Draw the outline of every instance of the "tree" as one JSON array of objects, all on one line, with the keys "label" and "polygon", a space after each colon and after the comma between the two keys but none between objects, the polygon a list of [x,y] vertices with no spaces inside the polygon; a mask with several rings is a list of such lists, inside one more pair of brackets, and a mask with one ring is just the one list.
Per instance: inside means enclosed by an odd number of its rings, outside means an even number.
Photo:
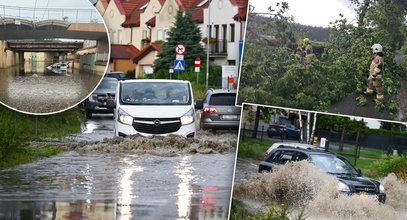
[{"label": "tree", "polygon": [[192,16],[190,12],[183,13],[180,9],[177,13],[176,20],[174,24],[170,29],[168,34],[169,36],[168,41],[163,44],[163,51],[158,54],[158,59],[154,61],[155,71],[162,69],[167,70],[171,66],[173,66],[176,55],[174,49],[177,44],[182,44],[186,46],[186,52],[184,55],[184,59],[186,63],[186,67],[192,67],[194,62],[195,58],[199,58],[203,59],[205,57],[205,53],[200,43],[201,39],[201,34],[199,29],[196,23],[192,20]]}]

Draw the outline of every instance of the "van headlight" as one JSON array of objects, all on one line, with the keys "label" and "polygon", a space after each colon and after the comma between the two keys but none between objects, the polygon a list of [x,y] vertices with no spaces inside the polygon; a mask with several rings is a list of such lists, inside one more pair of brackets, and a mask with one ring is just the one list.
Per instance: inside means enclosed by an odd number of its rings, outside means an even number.
[{"label": "van headlight", "polygon": [[122,124],[132,125],[133,121],[133,117],[131,116],[120,108],[118,110],[118,118],[119,122],[124,123]]},{"label": "van headlight", "polygon": [[383,185],[381,183],[379,186],[380,193],[384,193],[385,189]]},{"label": "van headlight", "polygon": [[350,191],[349,186],[344,183],[339,181],[338,184],[338,190],[341,192],[348,192]]},{"label": "van headlight", "polygon": [[180,118],[182,126],[183,125],[185,125],[190,124],[194,122],[194,113],[193,109],[190,109],[189,111]]}]

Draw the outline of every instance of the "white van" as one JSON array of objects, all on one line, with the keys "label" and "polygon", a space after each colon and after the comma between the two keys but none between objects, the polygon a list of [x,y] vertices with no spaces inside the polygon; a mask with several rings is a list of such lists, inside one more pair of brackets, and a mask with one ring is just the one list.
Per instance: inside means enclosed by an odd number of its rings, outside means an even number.
[{"label": "white van", "polygon": [[195,121],[195,114],[194,103],[191,85],[189,81],[175,80],[156,80],[131,80],[119,81],[116,93],[115,102],[109,102],[107,107],[115,108],[115,136],[125,136],[135,134],[140,134],[144,136],[153,135],[160,135],[177,134],[186,137],[194,137],[196,132]]}]

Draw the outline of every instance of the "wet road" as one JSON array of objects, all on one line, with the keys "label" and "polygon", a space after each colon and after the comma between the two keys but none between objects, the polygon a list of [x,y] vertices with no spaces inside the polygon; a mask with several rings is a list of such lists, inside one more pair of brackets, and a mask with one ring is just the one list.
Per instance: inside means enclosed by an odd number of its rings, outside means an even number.
[{"label": "wet road", "polygon": [[0,75],[2,79],[0,82],[0,102],[22,111],[33,113],[49,113],[59,111],[72,106],[76,104],[86,97],[98,84],[103,74],[102,72],[79,71],[78,69],[71,69],[66,72],[54,72],[46,68],[52,63],[39,62],[33,63],[28,62],[23,65],[0,69]]},{"label": "wet road", "polygon": [[[0,170],[0,218],[27,219],[63,219],[67,218],[78,219],[227,219],[235,153],[216,154],[181,154],[169,156],[158,156],[149,154],[86,152],[71,151],[32,163]],[[83,133],[70,137],[79,140],[97,140],[107,136],[113,136],[113,122],[111,117],[96,115],[93,120],[86,121],[83,127]]]}]

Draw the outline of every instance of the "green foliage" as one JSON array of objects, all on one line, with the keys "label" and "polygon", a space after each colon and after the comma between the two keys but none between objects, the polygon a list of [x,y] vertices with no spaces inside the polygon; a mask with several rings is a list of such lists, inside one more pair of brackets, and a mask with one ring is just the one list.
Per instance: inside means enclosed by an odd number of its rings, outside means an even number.
[{"label": "green foliage", "polygon": [[23,131],[24,132],[22,123],[14,123],[14,119],[13,121],[14,116],[12,111],[8,110],[4,107],[0,107],[0,113],[1,117],[0,124],[0,160],[4,160],[4,158],[12,152],[15,151],[21,151],[21,142],[25,139],[22,135]]},{"label": "green foliage", "polygon": [[23,147],[18,150],[20,151],[14,151],[10,153],[0,161],[0,167],[9,167],[14,166],[20,164],[32,162],[32,161],[55,155],[67,151],[60,148],[53,147],[49,146],[38,146],[34,147]]},{"label": "green foliage", "polygon": [[135,79],[135,70],[134,69],[132,70],[128,70],[127,73],[127,78],[130,79]]},{"label": "green foliage", "polygon": [[375,134],[385,136],[407,136],[407,132],[405,132],[394,130],[378,129],[366,129],[365,133],[368,134]]},{"label": "green foliage", "polygon": [[184,16],[182,11],[178,11],[174,25],[170,28],[168,41],[162,45],[163,51],[157,54],[159,58],[154,61],[155,73],[159,70],[168,71],[169,66],[173,66],[176,54],[174,49],[177,44],[184,44],[186,47],[186,52],[184,55],[184,59],[186,63],[186,67],[193,67],[193,65],[195,58],[199,58],[203,59],[205,57],[205,53],[200,43],[201,39],[201,34],[197,24],[193,22],[191,13],[187,11]]},{"label": "green foliage", "polygon": [[361,95],[357,97],[356,100],[358,102],[358,106],[365,106],[367,103],[367,99],[362,95]]},{"label": "green foliage", "polygon": [[241,136],[239,140],[238,155],[239,158],[243,158],[255,160],[259,161],[263,159],[265,153],[270,146],[279,141],[274,141],[263,139],[263,141],[261,141],[261,139],[243,136]]},{"label": "green foliage", "polygon": [[284,204],[274,205],[270,205],[268,211],[266,212],[261,211],[261,210],[253,212],[248,211],[244,203],[236,199],[232,198],[230,218],[232,220],[254,219],[255,220],[285,220],[294,219],[298,220],[305,219],[306,217],[304,212],[304,208],[302,208],[300,213],[293,217],[292,210],[289,205]]},{"label": "green foliage", "polygon": [[371,165],[373,166],[371,167],[376,167],[378,171],[381,176],[385,176],[390,173],[394,173],[397,177],[407,180],[407,155],[397,155],[393,156],[385,155],[382,161],[377,161]]},{"label": "green foliage", "polygon": [[355,134],[357,133],[360,126],[361,126],[361,132],[364,133],[368,129],[366,125],[360,121],[355,120],[351,120],[347,117],[333,115],[319,114],[316,116],[318,117],[317,121],[316,126],[319,129],[327,130],[331,130],[339,132],[342,131],[344,123],[346,123],[346,133],[351,134]]},{"label": "green foliage", "polygon": [[[311,65],[304,65],[304,60],[285,42],[280,40],[280,36],[287,34],[297,36],[294,30],[288,27],[287,23],[291,22],[291,18],[286,16],[285,12],[273,17],[274,22],[266,23],[261,19],[253,19],[249,18],[244,57],[240,82],[238,103],[246,102],[266,104],[270,105],[311,110],[325,111],[335,102],[351,94],[360,93],[366,89],[366,83],[369,69],[371,52],[370,47],[375,43],[380,43],[384,48],[384,54],[385,66],[383,76],[383,88],[387,97],[393,97],[400,92],[400,79],[406,76],[407,71],[405,66],[397,64],[394,60],[396,49],[393,36],[388,34],[388,29],[381,26],[380,20],[364,16],[365,25],[359,27],[348,23],[347,19],[341,19],[332,23],[329,40],[322,54],[317,54]],[[376,107],[378,111],[384,110],[393,111],[397,109],[397,102],[392,100],[385,105]],[[259,37],[259,34],[267,31],[276,39],[271,41],[263,37]],[[368,6],[367,11],[371,9],[376,3]],[[297,38],[292,42],[299,42],[302,40]],[[363,104],[364,100],[359,98],[359,103]],[[274,33],[278,31],[288,33]],[[359,14],[364,10],[360,9]]]}]

